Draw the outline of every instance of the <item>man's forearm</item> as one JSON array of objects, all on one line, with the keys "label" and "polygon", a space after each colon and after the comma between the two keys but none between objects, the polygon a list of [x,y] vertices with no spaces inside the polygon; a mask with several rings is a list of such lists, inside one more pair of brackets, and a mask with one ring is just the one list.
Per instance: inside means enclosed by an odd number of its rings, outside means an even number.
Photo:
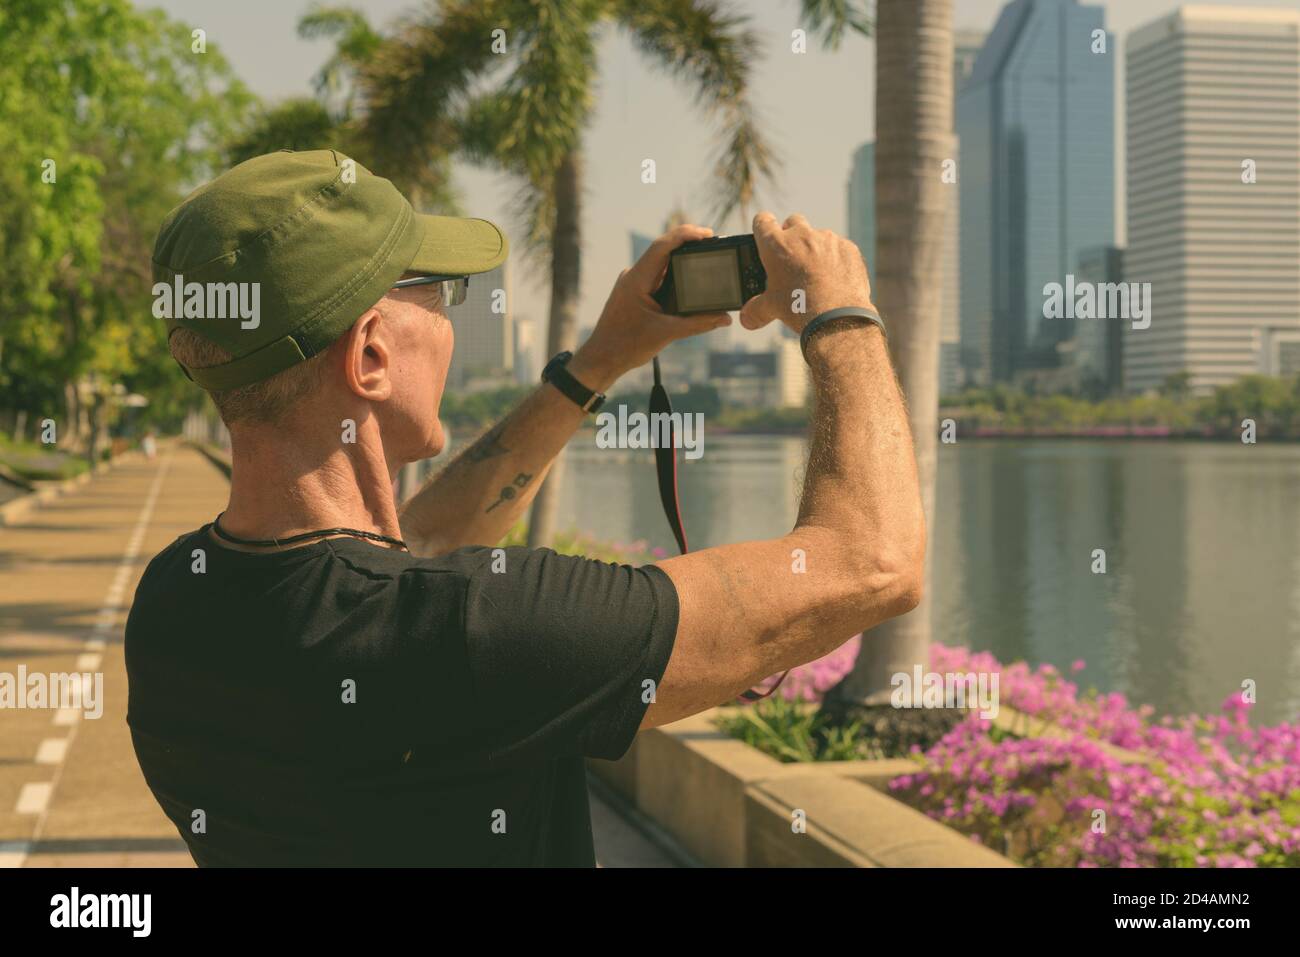
[{"label": "man's forearm", "polygon": [[910,588],[924,553],[925,528],[909,421],[883,333],[874,325],[844,321],[810,338],[808,352],[816,394],[808,467],[795,534],[805,528],[840,551],[840,563],[865,583],[888,585],[890,577],[897,575],[901,587]]},{"label": "man's forearm", "polygon": [[[404,538],[418,554],[441,554],[467,545],[492,545],[500,541],[530,504],[554,460],[583,421],[585,412],[550,384],[543,384],[519,404],[515,409],[462,452],[398,510]],[[569,362],[569,371],[590,389],[604,393],[618,377],[611,365],[580,350]]]}]

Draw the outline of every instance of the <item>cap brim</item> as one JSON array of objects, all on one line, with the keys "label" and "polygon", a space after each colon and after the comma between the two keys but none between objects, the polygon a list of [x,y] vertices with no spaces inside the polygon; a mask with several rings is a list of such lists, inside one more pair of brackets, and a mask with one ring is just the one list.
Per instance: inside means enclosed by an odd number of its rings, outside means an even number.
[{"label": "cap brim", "polygon": [[452,217],[421,214],[416,216],[423,230],[423,237],[415,256],[408,267],[408,271],[436,275],[472,275],[486,272],[502,264],[508,256],[508,241],[503,230],[493,223],[484,219]]}]

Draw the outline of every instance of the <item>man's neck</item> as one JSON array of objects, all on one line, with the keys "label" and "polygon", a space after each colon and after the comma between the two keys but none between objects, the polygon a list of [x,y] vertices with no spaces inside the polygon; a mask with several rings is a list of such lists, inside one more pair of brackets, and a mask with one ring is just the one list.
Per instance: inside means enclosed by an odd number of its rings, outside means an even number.
[{"label": "man's neck", "polygon": [[326,528],[342,527],[401,537],[392,485],[393,479],[374,421],[359,423],[355,443],[342,443],[335,433],[318,442],[303,442],[301,434],[286,442],[284,434],[298,431],[291,426],[280,429],[247,429],[232,437],[232,478],[229,504],[221,520],[222,528],[234,536],[257,539],[280,538]]}]

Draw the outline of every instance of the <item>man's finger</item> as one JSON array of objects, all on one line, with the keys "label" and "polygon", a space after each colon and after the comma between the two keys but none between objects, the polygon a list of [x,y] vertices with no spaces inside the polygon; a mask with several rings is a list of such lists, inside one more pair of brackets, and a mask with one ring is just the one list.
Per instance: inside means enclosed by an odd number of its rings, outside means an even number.
[{"label": "man's finger", "polygon": [[801,213],[793,213],[788,217],[783,225],[784,230],[797,227],[804,227],[811,228],[809,221]]},{"label": "man's finger", "polygon": [[775,249],[781,242],[781,228],[775,217],[771,212],[765,210],[760,212],[753,218],[752,229],[761,262],[766,266],[771,262],[775,253]]},{"label": "man's finger", "polygon": [[752,230],[760,247],[763,245],[764,241],[770,241],[779,235],[781,228],[775,216],[769,211],[764,210],[755,215],[752,225]]},{"label": "man's finger", "polygon": [[690,224],[682,224],[655,239],[630,270],[632,280],[636,289],[649,293],[653,291],[667,267],[670,253],[687,241],[708,238],[713,235],[712,228]]},{"label": "man's finger", "polygon": [[732,321],[730,315],[726,312],[712,312],[670,317],[672,324],[670,328],[675,339],[686,338],[730,325]]},{"label": "man's finger", "polygon": [[773,321],[774,316],[771,311],[770,305],[765,302],[766,294],[752,297],[740,310],[740,322],[743,327],[750,330],[759,329]]}]

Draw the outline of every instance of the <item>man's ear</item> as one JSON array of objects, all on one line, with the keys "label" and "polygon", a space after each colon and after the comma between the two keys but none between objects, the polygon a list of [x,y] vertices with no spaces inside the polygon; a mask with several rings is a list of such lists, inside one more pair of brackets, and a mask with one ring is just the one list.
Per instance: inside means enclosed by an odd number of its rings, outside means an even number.
[{"label": "man's ear", "polygon": [[359,397],[372,401],[385,401],[392,393],[391,365],[393,357],[391,327],[378,309],[371,308],[359,318],[346,335],[344,354],[344,376],[349,389]]}]

